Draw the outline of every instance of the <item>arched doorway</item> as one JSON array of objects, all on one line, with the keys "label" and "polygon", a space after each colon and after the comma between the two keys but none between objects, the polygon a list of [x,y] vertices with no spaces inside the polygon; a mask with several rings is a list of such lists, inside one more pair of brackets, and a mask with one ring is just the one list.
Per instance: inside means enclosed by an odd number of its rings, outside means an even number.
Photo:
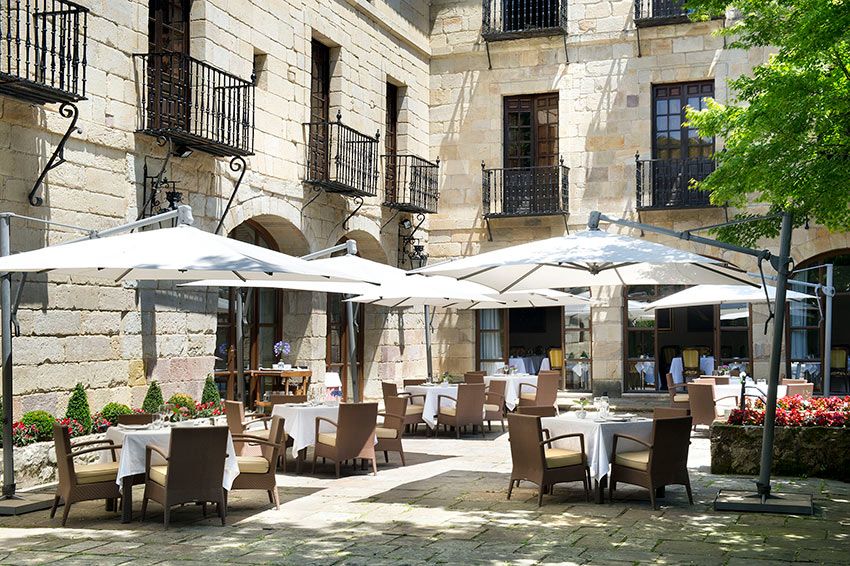
[{"label": "arched doorway", "polygon": [[801,262],[796,268],[790,284],[791,289],[813,295],[813,288],[794,284],[793,280],[826,285],[827,264],[833,264],[833,285],[836,291],[832,303],[831,352],[825,352],[825,318],[821,314],[821,308],[816,299],[788,302],[788,322],[786,332],[786,374],[792,377],[806,378],[815,384],[815,390],[823,392],[824,364],[831,363],[831,393],[850,393],[848,381],[848,364],[850,360],[850,327],[843,322],[850,319],[850,249],[844,248],[823,253]]}]

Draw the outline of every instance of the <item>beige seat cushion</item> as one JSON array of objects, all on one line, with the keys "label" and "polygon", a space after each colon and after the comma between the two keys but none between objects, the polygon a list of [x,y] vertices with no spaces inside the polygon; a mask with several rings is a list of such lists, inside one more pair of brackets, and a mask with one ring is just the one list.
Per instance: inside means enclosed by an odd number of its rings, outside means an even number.
[{"label": "beige seat cushion", "polygon": [[318,438],[319,443],[331,446],[335,446],[336,442],[336,433],[319,433]]},{"label": "beige seat cushion", "polygon": [[88,484],[109,481],[116,481],[118,469],[118,462],[109,462],[105,463],[86,465],[75,465],[75,471],[78,484]]},{"label": "beige seat cushion", "polygon": [[439,411],[441,415],[451,416],[455,416],[456,414],[456,407],[454,406],[446,406],[444,407],[440,407]]},{"label": "beige seat cushion", "polygon": [[673,399],[674,402],[689,402],[689,395],[687,394],[674,394]]},{"label": "beige seat cushion", "polygon": [[149,478],[156,483],[165,487],[167,483],[167,475],[168,465],[156,465],[150,467],[149,472]]},{"label": "beige seat cushion", "polygon": [[500,412],[501,410],[500,406],[495,404],[485,404],[483,409],[487,412]]},{"label": "beige seat cushion", "polygon": [[520,395],[520,398],[524,400],[528,400],[532,401],[536,400],[536,394],[537,393],[534,392],[530,393],[524,393]]},{"label": "beige seat cushion", "polygon": [[380,438],[389,439],[394,439],[398,437],[398,432],[396,429],[380,427],[376,427],[375,431],[377,438],[382,439]]},{"label": "beige seat cushion", "polygon": [[261,474],[268,472],[269,468],[269,461],[260,456],[237,456],[237,462],[240,473]]},{"label": "beige seat cushion", "polygon": [[408,415],[420,414],[423,412],[424,406],[422,405],[407,405],[406,407],[405,414]]},{"label": "beige seat cushion", "polygon": [[545,450],[546,467],[551,468],[555,468],[581,464],[583,461],[583,455],[581,452],[557,448],[551,448]]},{"label": "beige seat cushion", "polygon": [[647,470],[650,453],[650,450],[638,451],[618,452],[615,457],[615,463],[622,466],[643,471]]}]

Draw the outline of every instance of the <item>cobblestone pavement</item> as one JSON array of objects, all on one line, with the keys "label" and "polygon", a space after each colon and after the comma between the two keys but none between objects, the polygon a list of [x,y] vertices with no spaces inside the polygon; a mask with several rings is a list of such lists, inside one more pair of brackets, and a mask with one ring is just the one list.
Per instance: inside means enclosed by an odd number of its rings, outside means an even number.
[{"label": "cobblestone pavement", "polygon": [[[120,524],[116,515],[105,511],[101,502],[75,504],[65,530],[44,511],[0,519],[0,564],[265,564],[468,564],[537,563],[598,564],[615,563],[716,564],[850,563],[850,484],[813,479],[777,481],[774,489],[814,493],[818,514],[812,517],[713,512],[710,504],[719,488],[750,489],[753,479],[713,476],[708,473],[708,442],[704,433],[697,433],[691,451],[691,476],[696,505],[689,506],[682,487],[670,487],[659,511],[651,510],[645,491],[617,486],[622,499],[612,504],[586,503],[579,485],[562,485],[537,508],[535,487],[529,485],[515,491],[512,501],[505,500],[510,462],[507,435],[494,432],[486,437],[406,439],[408,466],[380,465],[377,477],[349,470],[341,480],[332,479],[332,467],[323,467],[314,475],[279,475],[280,511],[271,509],[263,492],[238,492],[232,496],[227,527],[221,527],[214,518],[203,519],[199,509],[191,505],[174,510],[171,529],[164,531],[158,505],[145,523]],[[134,500],[137,515],[142,492],[138,490]]]}]

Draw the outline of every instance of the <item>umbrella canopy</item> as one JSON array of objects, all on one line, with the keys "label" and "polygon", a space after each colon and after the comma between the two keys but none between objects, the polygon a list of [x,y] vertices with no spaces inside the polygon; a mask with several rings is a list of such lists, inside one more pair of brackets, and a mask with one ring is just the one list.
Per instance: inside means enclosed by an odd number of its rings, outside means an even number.
[{"label": "umbrella canopy", "polygon": [[515,290],[605,285],[660,284],[740,284],[753,285],[744,272],[717,260],[645,240],[598,230],[590,230],[568,235],[514,246],[421,268],[414,272],[429,275],[445,275],[490,286],[500,293]]},{"label": "umbrella canopy", "polygon": [[0,272],[44,272],[111,279],[116,282],[126,279],[159,280],[226,279],[249,280],[256,279],[267,280],[280,277],[310,281],[327,281],[332,278],[343,282],[352,279],[328,267],[233,239],[212,234],[187,225],[179,225],[175,227],[129,233],[62,244],[0,258]]},{"label": "umbrella canopy", "polygon": [[[354,302],[392,307],[433,306],[448,306],[459,301],[478,302],[493,302],[494,289],[476,283],[460,281],[453,278],[440,276],[428,277],[421,275],[409,275],[402,279],[398,279],[385,282],[369,294],[348,299]],[[501,302],[495,301],[501,306]]]},{"label": "umbrella canopy", "polygon": [[[648,311],[665,308],[673,308],[689,306],[721,304],[767,303],[765,288],[739,285],[698,285],[683,290],[648,304],[644,307]],[[802,300],[815,298],[807,294],[786,290],[786,300]],[[775,299],[776,288],[772,286],[767,286],[767,292],[772,303]]]},{"label": "umbrella canopy", "polygon": [[448,305],[453,308],[479,310],[484,309],[507,308],[529,308],[574,305],[586,305],[590,304],[590,299],[552,289],[540,289],[525,291],[510,291],[505,293],[493,295],[490,300],[481,302],[463,301]]}]

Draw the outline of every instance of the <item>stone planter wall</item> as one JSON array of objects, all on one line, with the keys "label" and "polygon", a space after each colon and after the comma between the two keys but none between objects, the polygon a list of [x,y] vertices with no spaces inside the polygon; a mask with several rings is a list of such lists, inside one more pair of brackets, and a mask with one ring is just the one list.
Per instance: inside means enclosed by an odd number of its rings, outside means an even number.
[{"label": "stone planter wall", "polygon": [[[18,489],[30,487],[58,481],[56,454],[53,441],[51,440],[14,448],[15,478]],[[92,453],[84,455],[74,460],[79,464],[87,464],[100,462],[101,453]],[[94,440],[103,438],[106,434],[100,433],[81,437],[85,440]],[[2,457],[0,457],[0,473],[2,473]]]},{"label": "stone planter wall", "polygon": [[[812,477],[850,481],[850,429],[827,427],[776,427],[772,473],[785,476]],[[718,474],[757,475],[759,471],[762,443],[763,427],[732,425],[716,423],[711,427],[711,473]]]}]

